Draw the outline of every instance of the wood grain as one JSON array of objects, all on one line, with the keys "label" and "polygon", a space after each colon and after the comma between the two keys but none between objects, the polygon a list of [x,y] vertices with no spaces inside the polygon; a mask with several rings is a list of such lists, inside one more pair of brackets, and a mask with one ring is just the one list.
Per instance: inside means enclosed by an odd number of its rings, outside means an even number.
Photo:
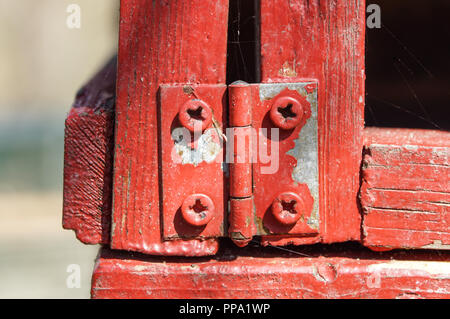
[{"label": "wood grain", "polygon": [[298,258],[282,253],[262,253],[259,247],[243,254],[235,252],[233,260],[217,259],[173,259],[138,256],[132,257],[127,254],[103,249],[96,263],[92,283],[91,298],[172,298],[179,299],[202,298],[252,298],[279,298],[300,299],[343,298],[347,299],[376,298],[450,298],[450,265],[448,255],[407,253],[391,254],[343,253],[343,249],[336,251]]},{"label": "wood grain", "polygon": [[363,225],[364,239],[364,244],[368,246],[391,248],[419,248],[450,249],[450,166],[449,162],[450,150],[450,132],[414,130],[408,129],[368,129],[366,133],[362,172],[361,203],[364,215]]},{"label": "wood grain", "polygon": [[113,58],[105,67],[94,76],[92,80],[80,90],[66,120],[65,127],[63,210],[63,228],[74,230],[78,239],[87,244],[109,244],[110,239],[111,217],[112,178],[114,115],[116,72],[117,59]]},{"label": "wood grain", "polygon": [[[262,82],[298,82],[304,79],[317,79],[319,84],[318,95],[319,148],[320,222],[320,241],[328,243],[352,240],[360,240],[360,230],[361,218],[357,202],[364,121],[364,46],[365,24],[365,1],[306,0],[288,1],[261,1],[261,28]],[[308,243],[308,239],[302,238],[274,238],[266,237],[267,241],[276,244],[296,243],[301,244]],[[318,238],[310,238],[309,243],[315,242]]]},{"label": "wood grain", "polygon": [[157,97],[160,84],[225,84],[228,1],[224,0],[213,1],[185,0],[164,1],[122,0],[121,5],[118,82],[117,87],[116,139],[114,173],[112,248],[138,251],[153,254],[209,255],[217,252],[218,242],[213,239],[203,241],[197,240],[162,242],[161,235],[160,194],[160,168],[158,162],[158,134]]}]

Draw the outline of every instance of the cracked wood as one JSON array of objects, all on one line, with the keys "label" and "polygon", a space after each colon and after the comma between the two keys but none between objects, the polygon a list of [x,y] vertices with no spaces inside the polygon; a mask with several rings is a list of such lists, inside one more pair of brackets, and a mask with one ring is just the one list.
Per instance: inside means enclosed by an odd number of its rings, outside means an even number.
[{"label": "cracked wood", "polygon": [[354,298],[394,298],[405,299],[428,298],[450,298],[450,270],[449,255],[434,253],[430,251],[426,254],[401,252],[397,253],[371,253],[345,249],[317,252],[309,258],[300,258],[278,251],[264,252],[259,248],[231,250],[221,258],[158,258],[147,256],[130,256],[129,254],[102,249],[96,264],[92,281],[91,297],[96,299],[107,298],[176,298],[180,299],[199,298],[258,298],[290,298],[294,299],[343,298],[347,299]]},{"label": "cracked wood", "polygon": [[397,248],[421,248],[450,249],[450,185],[449,181],[450,171],[449,157],[450,153],[450,132],[403,129],[373,129],[366,129],[366,139],[362,169],[361,203],[363,212],[363,240],[365,245],[374,247]]},{"label": "cracked wood", "polygon": [[78,239],[82,242],[88,244],[109,244],[110,237],[111,217],[112,169],[114,117],[114,107],[117,57],[115,57],[94,76],[92,80],[80,90],[66,120],[65,130],[64,171],[63,206],[63,228],[74,230]]}]

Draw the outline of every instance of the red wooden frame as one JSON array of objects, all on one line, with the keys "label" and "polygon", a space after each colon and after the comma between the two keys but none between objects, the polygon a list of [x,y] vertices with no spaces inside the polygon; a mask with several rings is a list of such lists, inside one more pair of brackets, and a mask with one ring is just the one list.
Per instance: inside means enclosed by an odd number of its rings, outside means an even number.
[{"label": "red wooden frame", "polygon": [[414,253],[379,254],[355,251],[355,247],[338,247],[322,251],[318,248],[309,258],[274,252],[264,252],[259,248],[229,252],[221,258],[214,259],[158,258],[143,255],[132,257],[129,254],[102,249],[96,264],[93,276],[91,293],[93,298],[128,298],[163,299],[167,298],[184,299],[207,298],[272,298],[281,299],[285,298],[300,299],[335,298],[356,299],[391,298],[407,299],[430,298],[450,298],[450,263],[449,255]]},{"label": "red wooden frame", "polygon": [[319,241],[327,243],[361,239],[360,227],[361,219],[356,198],[359,190],[359,173],[364,122],[364,46],[365,24],[365,1],[338,2],[334,1],[261,1],[261,61],[262,82],[295,82],[303,78],[313,78],[319,81],[319,171],[320,209],[323,213],[320,229],[320,238],[273,238],[267,241],[273,244],[284,244],[288,242],[303,244]]},{"label": "red wooden frame", "polygon": [[[446,249],[449,244],[448,196],[449,192],[448,173],[449,136],[447,132],[389,129],[366,129],[362,173],[361,207],[364,220],[361,225],[361,214],[358,207],[359,175],[362,152],[362,121],[364,6],[362,2],[334,5],[330,2],[308,2],[308,6],[296,5],[288,6],[288,1],[262,2],[261,14],[262,81],[267,83],[301,81],[310,76],[318,80],[319,106],[319,139],[320,201],[321,219],[319,236],[300,237],[290,236],[263,236],[262,245],[303,244],[360,240],[373,249],[426,248]],[[66,122],[63,227],[75,230],[80,241],[91,244],[111,244],[113,248],[140,251],[153,254],[207,255],[217,253],[217,239],[171,242],[163,243],[160,234],[158,142],[158,112],[156,108],[160,82],[195,82],[224,84],[225,78],[225,41],[223,36],[227,14],[226,1],[215,6],[204,4],[198,8],[194,0],[188,3],[175,2],[155,8],[143,1],[127,1],[122,6],[122,14],[118,93],[115,176],[115,218],[111,222],[111,196],[114,99],[116,60],[112,61],[81,90]],[[200,25],[206,18],[198,9],[220,16],[224,20],[209,31],[196,30],[178,15],[177,10],[193,16]],[[191,37],[178,41],[185,29],[206,38],[203,47],[211,50],[200,50]],[[173,49],[167,54],[162,54],[160,49],[171,45],[172,40],[181,46],[181,61]],[[172,61],[187,66],[179,75],[170,72],[175,66],[161,61]],[[173,21],[166,33],[157,33],[155,39],[151,30],[157,30],[165,21]],[[153,10],[159,10],[158,20],[149,25],[146,19]],[[340,30],[358,26],[342,40]],[[291,32],[284,32],[280,25],[290,28]],[[243,202],[234,200],[231,207]],[[346,86],[351,86],[352,90],[342,90]],[[113,241],[109,240],[113,226]],[[152,55],[142,54],[148,49]],[[198,52],[189,50],[197,46]],[[280,19],[283,23],[271,23]],[[213,67],[205,70],[205,64]],[[132,41],[133,37],[144,40]]]},{"label": "red wooden frame", "polygon": [[131,250],[154,254],[203,255],[214,254],[217,250],[217,243],[215,239],[162,242],[160,231],[160,214],[159,181],[157,96],[160,84],[180,83],[225,84],[227,19],[228,15],[228,0],[213,1],[177,0],[168,2],[158,1],[127,0],[121,2],[121,12],[118,79],[117,86],[115,159],[114,168],[114,193],[112,237],[111,248]]},{"label": "red wooden frame", "polygon": [[[132,250],[149,253],[186,254],[176,248],[176,242],[167,243],[171,248],[160,250],[160,168],[158,162],[158,141],[157,96],[160,83],[199,83],[204,84],[225,83],[225,62],[228,1],[208,2],[191,0],[166,3],[138,1],[123,1],[121,9],[121,26],[117,91],[116,134],[112,248]],[[335,242],[360,239],[360,216],[355,198],[359,187],[358,174],[362,142],[364,81],[364,1],[358,1],[351,4],[313,1],[292,3],[281,1],[261,2],[261,42],[262,56],[261,73],[263,82],[299,82],[306,78],[318,79],[319,85],[319,139],[320,209],[323,213],[319,237],[264,236],[263,243],[281,245],[288,243],[305,244],[315,242]],[[217,22],[212,25],[208,22],[212,15]],[[208,252],[214,252],[214,240]],[[348,31],[345,37],[340,37],[344,29]],[[201,244],[193,240],[192,245]],[[292,30],[286,34],[285,28]]]}]

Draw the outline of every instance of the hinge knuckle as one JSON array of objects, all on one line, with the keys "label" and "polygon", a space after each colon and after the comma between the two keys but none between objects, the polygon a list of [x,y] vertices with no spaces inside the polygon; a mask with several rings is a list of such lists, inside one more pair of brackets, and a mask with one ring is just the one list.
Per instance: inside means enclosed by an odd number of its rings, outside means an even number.
[{"label": "hinge knuckle", "polygon": [[229,116],[232,138],[229,146],[233,152],[232,162],[230,164],[230,202],[229,225],[228,233],[233,242],[240,247],[245,246],[251,241],[256,232],[256,227],[254,222],[253,203],[252,168],[253,156],[252,152],[253,146],[252,109],[252,88],[249,84],[239,81],[229,85]]}]

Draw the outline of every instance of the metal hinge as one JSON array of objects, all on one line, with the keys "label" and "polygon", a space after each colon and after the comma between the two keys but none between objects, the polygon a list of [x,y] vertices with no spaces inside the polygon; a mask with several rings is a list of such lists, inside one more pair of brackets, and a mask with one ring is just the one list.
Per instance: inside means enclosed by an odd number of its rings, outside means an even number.
[{"label": "metal hinge", "polygon": [[164,239],[193,238],[204,238],[228,236],[239,246],[244,246],[256,236],[318,236],[320,223],[319,202],[317,82],[253,84],[238,81],[228,86],[228,122],[227,118],[226,87],[222,85],[162,85],[160,92],[160,121],[162,226]]}]

